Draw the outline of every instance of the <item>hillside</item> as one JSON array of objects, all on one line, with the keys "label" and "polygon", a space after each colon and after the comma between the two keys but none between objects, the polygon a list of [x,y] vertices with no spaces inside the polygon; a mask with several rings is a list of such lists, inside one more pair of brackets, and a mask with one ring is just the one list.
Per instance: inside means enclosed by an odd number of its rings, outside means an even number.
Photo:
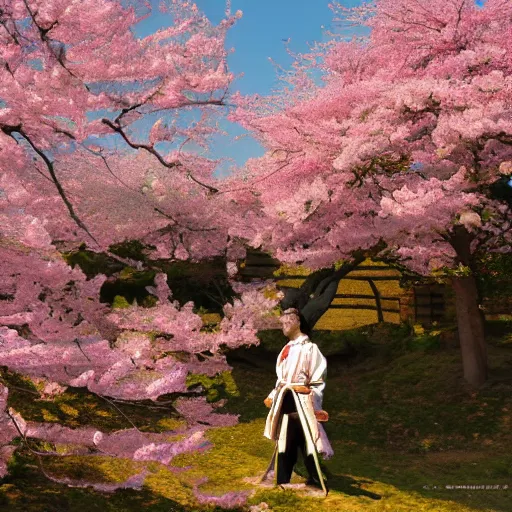
[{"label": "hillside", "polygon": [[[105,457],[68,457],[36,456],[24,446],[19,449],[11,467],[11,475],[0,482],[0,505],[8,511],[81,511],[85,510],[132,511],[178,511],[215,510],[199,504],[192,494],[195,485],[201,492],[216,495],[232,491],[252,491],[249,506],[265,502],[275,512],[351,511],[376,511],[509,512],[512,508],[512,371],[512,340],[505,328],[491,333],[489,350],[490,380],[479,392],[472,392],[464,385],[458,349],[448,347],[434,334],[411,337],[401,328],[387,324],[342,333],[334,353],[325,347],[329,362],[324,408],[330,412],[330,420],[326,427],[336,456],[325,464],[330,492],[327,498],[310,496],[300,489],[273,489],[255,485],[256,477],[265,470],[273,450],[272,443],[262,437],[266,409],[262,401],[274,384],[275,353],[279,344],[278,334],[268,335],[260,347],[238,350],[230,355],[236,389],[223,410],[240,414],[240,423],[234,427],[212,429],[206,435],[215,446],[205,452],[177,456],[173,462],[182,471],[172,471],[160,464],[118,460]],[[65,422],[70,426],[91,424],[106,429],[130,428],[129,420],[143,430],[157,431],[180,422],[170,418],[165,406],[117,405],[117,410],[108,403],[78,390],[69,390],[54,402],[36,400],[35,390],[24,380],[4,371],[2,379],[10,384],[12,406],[28,419]],[[142,491],[120,490],[108,495],[89,489],[76,489],[52,482],[42,474],[41,468],[52,477],[82,478],[95,482],[118,482],[145,469],[148,473]],[[501,486],[495,489],[471,489],[467,486]],[[31,445],[41,451],[57,447]],[[220,396],[226,392],[216,383]],[[466,486],[460,490],[446,486]],[[296,475],[294,483],[304,481]]]}]

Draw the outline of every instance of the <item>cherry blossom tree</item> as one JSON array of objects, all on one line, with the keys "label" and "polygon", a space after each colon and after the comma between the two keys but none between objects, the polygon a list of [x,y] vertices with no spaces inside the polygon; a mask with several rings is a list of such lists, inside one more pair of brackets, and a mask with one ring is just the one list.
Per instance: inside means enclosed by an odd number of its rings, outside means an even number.
[{"label": "cherry blossom tree", "polygon": [[[100,289],[107,277],[101,274],[88,279],[79,267],[71,268],[51,242],[51,238],[39,219],[26,213],[17,201],[30,202],[30,196],[18,182],[17,195],[8,190],[3,199],[6,213],[0,216],[1,235],[0,250],[2,262],[0,333],[0,365],[46,384],[42,392],[46,397],[63,392],[66,386],[85,387],[97,394],[124,400],[157,399],[163,395],[179,396],[173,406],[185,419],[191,431],[178,432],[189,437],[176,443],[165,442],[165,438],[127,430],[123,439],[87,429],[76,431],[49,424],[28,424],[14,413],[0,416],[4,436],[0,441],[0,474],[5,475],[7,461],[15,449],[9,442],[20,435],[37,438],[56,443],[72,443],[83,447],[86,454],[90,448],[112,456],[129,457],[135,460],[157,460],[167,465],[179,453],[204,447],[203,431],[210,426],[234,425],[238,419],[236,415],[216,413],[215,409],[224,403],[208,404],[200,389],[190,389],[187,380],[190,374],[203,374],[211,377],[231,369],[224,355],[225,349],[258,342],[256,332],[274,319],[268,313],[278,301],[267,297],[265,282],[259,287],[233,284],[240,297],[224,306],[224,315],[217,329],[204,333],[202,318],[193,311],[193,303],[180,304],[172,298],[165,273],[156,274],[154,286],[147,287],[157,303],[151,308],[135,305],[116,310],[100,301]],[[6,407],[7,389],[1,386],[2,396],[1,406]],[[125,484],[140,485],[142,476]],[[69,485],[86,485],[82,482],[61,481]]]},{"label": "cherry blossom tree", "polygon": [[263,158],[249,162],[246,171],[251,191],[237,191],[253,204],[251,244],[271,250],[280,260],[307,265],[314,269],[330,269],[314,275],[315,282],[290,298],[304,308],[313,303],[312,325],[329,304],[343,271],[365,254],[393,259],[422,275],[442,274],[451,281],[456,294],[457,314],[465,379],[475,387],[485,382],[487,373],[483,318],[473,272],[475,256],[484,251],[511,251],[511,204],[492,196],[492,184],[510,173],[512,150],[510,61],[511,4],[502,0],[487,0],[482,7],[469,0],[428,1],[380,0],[350,10],[334,4],[337,23],[370,28],[369,35],[348,40],[334,36],[329,43],[316,47],[309,56],[300,56],[281,94],[266,98],[239,98],[239,109],[233,117],[252,130],[268,150]]},{"label": "cherry blossom tree", "polygon": [[[214,411],[223,403],[209,404],[198,388],[189,389],[187,378],[191,373],[212,376],[230,369],[224,354],[225,349],[258,342],[255,332],[273,318],[266,314],[278,302],[262,293],[266,285],[237,288],[238,298],[225,305],[219,327],[206,333],[192,303],[180,304],[173,296],[155,260],[201,260],[221,255],[232,261],[243,254],[243,246],[228,230],[238,208],[227,196],[217,194],[219,185],[213,174],[217,163],[197,151],[208,146],[233,77],[226,67],[225,35],[241,13],[227,14],[217,26],[212,25],[191,1],[172,0],[160,7],[173,18],[172,26],[145,37],[136,37],[135,27],[149,13],[146,3],[103,0],[70,1],[0,0],[0,317],[0,365],[45,383],[44,396],[62,392],[66,386],[86,387],[96,394],[126,400],[157,399],[163,395],[180,396],[174,407],[188,422],[183,440],[171,444],[162,436],[128,431],[117,437],[87,429],[74,432],[57,425],[33,424],[6,412],[7,389],[1,386],[0,419],[4,436],[0,440],[0,475],[5,474],[7,461],[14,449],[9,443],[14,437],[27,436],[54,442],[71,443],[111,455],[167,463],[180,452],[204,448],[203,431],[210,426],[233,425],[238,417]],[[108,276],[101,274],[88,278],[78,266],[70,267],[63,254],[84,245],[134,268],[155,270],[155,284],[147,289],[155,298],[153,307],[129,306],[120,310],[100,301],[100,291]],[[121,257],[110,251],[111,245],[137,239],[146,252],[142,260]],[[144,476],[138,475],[124,486],[140,486]]]},{"label": "cherry blossom tree", "polygon": [[73,199],[73,185],[84,176],[77,172],[72,176],[75,181],[63,186],[61,175],[76,165],[75,149],[83,148],[97,159],[95,167],[108,166],[105,145],[122,144],[127,148],[147,153],[173,176],[182,176],[210,194],[217,189],[210,182],[212,169],[185,151],[187,145],[204,145],[215,130],[214,110],[223,105],[232,76],[226,67],[225,35],[240,13],[227,17],[214,27],[191,2],[175,1],[162,4],[162,9],[173,16],[174,25],[143,38],[134,36],[134,28],[148,13],[144,2],[128,3],[94,0],[76,3],[63,0],[46,2],[8,0],[0,5],[2,67],[0,95],[2,106],[0,113],[1,166],[38,188],[48,183],[60,198],[61,206],[55,202],[54,208],[64,209],[74,224],[64,223],[62,211],[40,212],[48,219],[55,218],[61,230],[50,233],[54,240],[85,239],[92,248],[106,249],[105,243],[84,220]]}]

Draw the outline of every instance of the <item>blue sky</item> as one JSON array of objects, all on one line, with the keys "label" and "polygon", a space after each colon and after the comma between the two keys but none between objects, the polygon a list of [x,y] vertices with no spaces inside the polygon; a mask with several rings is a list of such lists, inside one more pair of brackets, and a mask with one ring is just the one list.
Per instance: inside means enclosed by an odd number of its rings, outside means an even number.
[{"label": "blue sky", "polygon": [[[232,11],[243,10],[243,16],[228,33],[227,47],[235,50],[229,57],[228,63],[231,71],[238,76],[232,87],[233,91],[238,90],[244,94],[267,94],[278,85],[276,71],[271,59],[287,69],[292,61],[286,50],[284,40],[290,39],[289,46],[294,53],[308,52],[308,44],[323,40],[324,27],[329,27],[332,19],[332,13],[328,6],[329,0],[232,0]],[[263,150],[255,140],[247,136],[234,143],[232,138],[243,133],[240,128],[230,125],[226,122],[222,126],[229,132],[230,138],[216,138],[212,152],[212,157],[232,157],[239,166],[249,157],[262,155]],[[136,31],[140,37],[170,24],[170,17],[164,16],[158,9],[158,0],[151,0],[153,11],[151,16],[139,24]],[[223,18],[225,7],[225,0],[195,0],[198,7],[215,23]],[[343,3],[348,6],[361,2],[357,0],[350,0]]]},{"label": "blue sky", "polygon": [[[232,0],[232,11],[242,10],[243,16],[228,33],[227,47],[235,50],[229,59],[229,67],[236,75],[245,74],[234,84],[234,88],[248,94],[253,93],[265,94],[276,84],[274,67],[269,60],[269,56],[284,66],[292,62],[285,50],[283,40],[290,38],[293,51],[300,52],[307,51],[308,47],[307,43],[322,40],[322,26],[329,26],[332,18],[332,13],[328,6],[329,0]],[[153,7],[153,14],[137,26],[137,35],[145,35],[155,31],[161,27],[168,26],[171,21],[170,17],[163,15],[158,11],[158,0],[150,0]],[[195,0],[198,7],[215,23],[224,17],[225,0]]]}]

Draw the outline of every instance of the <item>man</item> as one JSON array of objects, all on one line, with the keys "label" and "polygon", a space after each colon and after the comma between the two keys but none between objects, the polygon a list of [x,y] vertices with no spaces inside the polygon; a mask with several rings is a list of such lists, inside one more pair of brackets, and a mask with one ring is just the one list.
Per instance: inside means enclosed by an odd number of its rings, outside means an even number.
[{"label": "man", "polygon": [[299,448],[301,450],[308,473],[308,484],[321,484],[326,492],[320,472],[317,454],[320,453],[326,458],[332,457],[333,452],[324,430],[320,422],[327,421],[328,415],[322,408],[323,391],[325,387],[326,360],[318,348],[303,331],[308,331],[302,318],[297,309],[291,308],[283,312],[281,319],[283,333],[290,339],[279,354],[276,365],[277,381],[275,387],[263,403],[270,409],[266,422],[264,436],[277,442],[277,461],[273,460],[277,484],[289,483],[297,457]]}]

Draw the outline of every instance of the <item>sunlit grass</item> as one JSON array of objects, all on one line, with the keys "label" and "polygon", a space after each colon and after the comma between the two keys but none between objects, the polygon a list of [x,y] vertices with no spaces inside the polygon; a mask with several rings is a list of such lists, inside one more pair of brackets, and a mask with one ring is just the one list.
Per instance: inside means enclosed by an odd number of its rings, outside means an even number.
[{"label": "sunlit grass", "polygon": [[[259,487],[245,479],[260,476],[267,466],[273,451],[273,443],[262,436],[266,412],[263,399],[275,383],[275,356],[285,340],[276,332],[262,335],[262,347],[234,351],[229,357],[238,396],[231,396],[223,411],[241,414],[238,426],[208,430],[206,435],[214,446],[206,452],[180,455],[172,461],[178,472],[155,462],[148,464],[100,456],[86,457],[43,457],[41,462],[21,446],[11,465],[11,474],[0,483],[0,509],[23,512],[104,510],[113,511],[185,511],[206,510],[198,506],[192,491],[204,475],[209,479],[198,488],[215,495],[235,490],[252,491],[248,504],[267,503],[274,512],[358,511],[423,512],[510,512],[512,508],[512,490],[446,489],[450,485],[512,485],[512,383],[510,377],[512,354],[509,344],[502,343],[503,335],[493,334],[489,348],[490,380],[478,393],[468,389],[463,381],[459,350],[446,347],[438,337],[425,334],[411,338],[408,328],[391,325],[376,325],[342,333],[315,332],[315,339],[328,355],[329,361],[324,407],[331,414],[326,429],[335,451],[335,458],[325,462],[330,492],[327,498],[309,496],[301,491]],[[10,404],[31,420],[43,421],[44,414],[51,414],[69,426],[93,424],[106,431],[130,427],[125,418],[106,402],[88,393],[71,389],[54,402],[38,400],[28,381],[9,374],[8,382],[27,391],[11,389]],[[40,463],[49,475],[99,482],[120,482],[144,469],[148,472],[143,490],[122,490],[112,494],[99,493],[90,489],[74,489],[48,481],[41,472]],[[136,424],[157,431],[179,427],[181,421],[161,410],[122,405],[124,413]],[[294,476],[295,483],[303,481],[302,477]]]}]

